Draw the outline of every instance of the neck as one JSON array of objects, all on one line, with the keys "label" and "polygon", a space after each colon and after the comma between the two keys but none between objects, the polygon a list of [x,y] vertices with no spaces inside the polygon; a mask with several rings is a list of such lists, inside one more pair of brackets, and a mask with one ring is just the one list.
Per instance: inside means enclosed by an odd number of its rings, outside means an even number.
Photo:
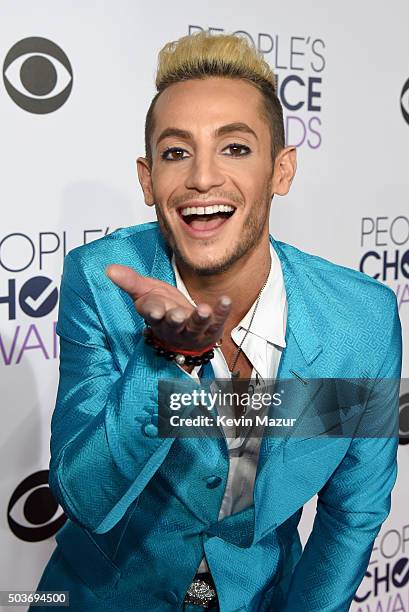
[{"label": "neck", "polygon": [[268,276],[271,264],[270,245],[268,235],[257,247],[234,263],[226,272],[212,276],[200,276],[176,259],[176,263],[180,274],[190,295],[196,304],[206,303],[213,307],[220,296],[227,295],[232,299],[232,308],[224,329],[230,329],[236,326],[248,311],[258,296]]}]

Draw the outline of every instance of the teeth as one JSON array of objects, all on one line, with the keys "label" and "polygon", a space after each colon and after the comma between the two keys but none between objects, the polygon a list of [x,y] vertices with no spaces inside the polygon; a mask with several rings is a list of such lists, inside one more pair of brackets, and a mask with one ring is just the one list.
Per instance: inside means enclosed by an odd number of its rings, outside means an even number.
[{"label": "teeth", "polygon": [[182,209],[181,212],[182,216],[186,216],[195,214],[198,215],[204,215],[215,214],[221,212],[226,212],[235,211],[234,207],[227,205],[212,205],[214,206],[200,207],[187,207]]}]

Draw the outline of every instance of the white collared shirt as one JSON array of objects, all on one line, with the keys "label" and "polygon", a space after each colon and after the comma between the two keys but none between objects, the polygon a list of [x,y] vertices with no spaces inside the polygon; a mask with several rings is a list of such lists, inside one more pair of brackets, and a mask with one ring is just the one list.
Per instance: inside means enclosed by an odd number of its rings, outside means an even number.
[{"label": "white collared shirt", "polygon": [[[282,350],[286,347],[285,338],[287,315],[287,299],[280,261],[274,249],[270,243],[271,267],[266,285],[261,294],[258,306],[249,331],[242,345],[242,350],[253,367],[251,378],[256,392],[261,392],[264,381],[276,377]],[[229,472],[224,494],[219,513],[219,520],[227,516],[245,509],[253,504],[253,492],[261,441],[261,436],[242,438],[238,444],[231,431],[224,428],[229,454]],[[211,362],[216,379],[227,379],[232,377],[221,349],[216,347],[214,357]],[[255,305],[255,301],[246,314],[236,327],[231,330],[231,337],[238,347],[248,328]],[[177,288],[181,291],[192,305],[196,305],[189,294],[177,268],[174,256],[172,256],[172,265],[175,275]],[[197,571],[201,572],[209,571],[204,557]],[[197,366],[190,375],[196,379],[201,366]]]}]

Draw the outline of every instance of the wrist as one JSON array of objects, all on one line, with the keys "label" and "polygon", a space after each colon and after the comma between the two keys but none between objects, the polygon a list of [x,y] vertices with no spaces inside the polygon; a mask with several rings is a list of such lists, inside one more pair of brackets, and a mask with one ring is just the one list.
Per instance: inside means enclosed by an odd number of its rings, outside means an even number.
[{"label": "wrist", "polygon": [[151,327],[147,323],[147,327],[144,329],[143,334],[145,338],[145,343],[153,348],[158,356],[166,359],[170,361],[174,361],[181,367],[190,373],[194,368],[195,366],[208,363],[214,356],[214,348],[219,345],[215,342],[199,350],[184,349],[182,348],[169,345],[159,338],[154,335]]}]

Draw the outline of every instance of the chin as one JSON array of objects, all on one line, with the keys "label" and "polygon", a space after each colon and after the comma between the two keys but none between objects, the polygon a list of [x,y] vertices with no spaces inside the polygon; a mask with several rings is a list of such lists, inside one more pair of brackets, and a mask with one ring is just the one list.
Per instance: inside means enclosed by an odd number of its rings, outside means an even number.
[{"label": "chin", "polygon": [[223,273],[227,271],[237,259],[234,254],[225,255],[225,254],[217,258],[213,257],[207,259],[198,257],[193,259],[191,257],[187,257],[176,248],[175,249],[175,254],[178,260],[182,262],[184,266],[199,276],[211,276]]}]

